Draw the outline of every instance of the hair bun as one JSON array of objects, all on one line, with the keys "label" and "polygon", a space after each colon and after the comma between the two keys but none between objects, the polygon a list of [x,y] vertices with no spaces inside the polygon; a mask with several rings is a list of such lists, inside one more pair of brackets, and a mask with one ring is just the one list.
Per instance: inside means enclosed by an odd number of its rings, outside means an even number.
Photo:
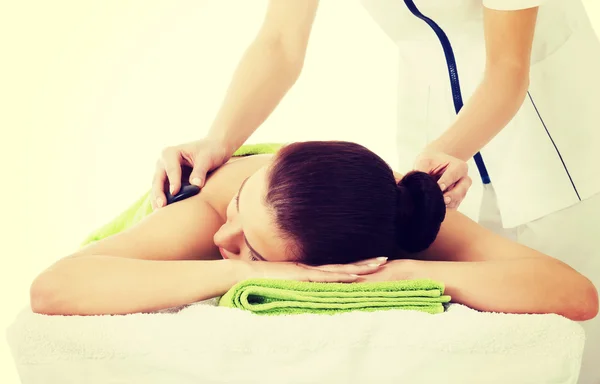
[{"label": "hair bun", "polygon": [[404,176],[397,185],[396,242],[400,249],[410,253],[420,252],[428,248],[436,238],[446,214],[446,208],[442,192],[434,177],[424,172],[414,171]]}]

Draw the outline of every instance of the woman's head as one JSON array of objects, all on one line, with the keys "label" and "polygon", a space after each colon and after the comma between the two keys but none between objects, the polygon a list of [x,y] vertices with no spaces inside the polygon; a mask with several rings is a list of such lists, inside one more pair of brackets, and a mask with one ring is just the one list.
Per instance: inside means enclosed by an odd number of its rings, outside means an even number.
[{"label": "woman's head", "polygon": [[[228,222],[215,236],[215,243],[226,250],[226,256],[244,251],[252,253],[254,258],[276,261],[297,261],[312,265],[350,262],[380,256],[393,257],[398,249],[408,252],[416,252],[426,249],[434,241],[445,215],[445,206],[442,193],[434,178],[424,173],[416,172],[409,173],[397,184],[391,169],[380,157],[359,144],[333,141],[293,143],[280,150],[269,167],[262,169],[247,180],[228,208]],[[232,250],[225,240],[237,245]]]}]

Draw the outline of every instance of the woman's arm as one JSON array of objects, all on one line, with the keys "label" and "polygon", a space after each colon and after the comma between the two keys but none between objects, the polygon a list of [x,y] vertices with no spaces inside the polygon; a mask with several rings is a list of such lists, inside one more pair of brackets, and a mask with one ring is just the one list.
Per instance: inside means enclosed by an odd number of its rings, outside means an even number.
[{"label": "woman's arm", "polygon": [[429,249],[417,255],[412,256],[419,260],[402,260],[394,267],[404,279],[407,274],[412,278],[429,278],[444,282],[448,293],[454,301],[482,311],[514,313],[556,313],[571,319],[581,321],[593,318],[598,312],[598,292],[592,283],[585,277],[564,263],[520,244],[509,240],[490,231],[456,211],[449,211],[436,240]]},{"label": "woman's arm", "polygon": [[59,261],[38,276],[34,281],[30,289],[32,311],[47,314],[79,314],[83,315],[111,313],[115,314],[154,310],[186,304],[218,295],[236,283],[238,278],[232,271],[232,263],[224,261],[198,261],[202,259],[216,259],[218,255],[212,242],[212,236],[222,223],[217,213],[205,202],[200,194],[156,211],[131,229],[99,241]]},{"label": "woman's arm", "polygon": [[227,260],[214,260],[206,261],[188,260],[166,261],[135,259],[111,256],[95,255],[63,259],[46,271],[35,280],[31,288],[31,307],[34,312],[49,315],[86,315],[123,314],[154,311],[184,305],[222,295],[238,282],[244,279],[246,270],[241,261]]},{"label": "woman's arm", "polygon": [[498,134],[515,115],[523,103],[529,84],[530,58],[538,8],[513,11],[502,11],[484,8],[484,28],[486,44],[486,66],[483,78],[479,86],[461,110],[454,124],[437,139],[428,146],[425,152],[443,152],[464,161],[468,160]]},{"label": "woman's arm", "polygon": [[228,270],[233,263],[213,260],[221,258],[213,242],[213,236],[225,220],[221,214],[227,201],[233,197],[243,180],[266,163],[269,159],[257,156],[233,161],[225,165],[211,175],[204,188],[199,194],[154,212],[139,223],[129,229],[94,243],[57,262],[37,277],[32,284],[30,292],[32,309],[36,312],[52,314],[93,314],[147,311],[181,305],[216,296],[236,282],[237,277]]}]

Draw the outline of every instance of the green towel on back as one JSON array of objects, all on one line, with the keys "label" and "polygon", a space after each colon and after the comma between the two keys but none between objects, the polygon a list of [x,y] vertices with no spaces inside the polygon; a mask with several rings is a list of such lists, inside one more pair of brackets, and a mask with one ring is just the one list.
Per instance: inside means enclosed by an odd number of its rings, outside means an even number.
[{"label": "green towel on back", "polygon": [[428,313],[435,314],[444,312],[444,303],[450,302],[450,296],[444,295],[445,286],[439,282],[426,279],[368,283],[319,283],[269,279],[251,279],[240,282],[220,298],[219,306],[235,308],[246,310],[262,315],[277,315],[306,313],[325,314],[333,314],[355,310],[368,311],[397,309],[422,311]]},{"label": "green towel on back", "polygon": [[[85,239],[81,245],[84,246],[88,244],[105,238],[125,230],[133,226],[147,216],[152,213],[152,208],[150,199],[151,197],[150,191],[148,191],[132,205],[114,219],[92,233]],[[243,146],[235,152],[233,156],[237,157],[261,154],[272,154],[277,152],[283,145],[274,143],[262,143],[260,144],[248,144]]]}]

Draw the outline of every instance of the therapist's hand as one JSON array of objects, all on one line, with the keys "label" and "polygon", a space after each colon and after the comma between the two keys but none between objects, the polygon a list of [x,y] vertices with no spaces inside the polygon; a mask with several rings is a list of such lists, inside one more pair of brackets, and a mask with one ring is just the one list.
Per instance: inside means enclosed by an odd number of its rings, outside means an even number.
[{"label": "therapist's hand", "polygon": [[472,183],[472,181],[468,174],[468,166],[466,162],[442,152],[426,151],[419,155],[415,163],[416,170],[440,176],[438,183],[444,194],[444,199],[448,209],[456,209],[465,197]]},{"label": "therapist's hand", "polygon": [[166,206],[165,188],[169,188],[172,195],[178,193],[181,186],[182,170],[182,166],[188,166],[193,168],[189,178],[189,183],[203,188],[208,172],[221,166],[229,159],[230,155],[222,144],[218,141],[205,138],[200,140],[165,148],[162,153],[157,163],[153,181],[151,196],[153,210]]}]

